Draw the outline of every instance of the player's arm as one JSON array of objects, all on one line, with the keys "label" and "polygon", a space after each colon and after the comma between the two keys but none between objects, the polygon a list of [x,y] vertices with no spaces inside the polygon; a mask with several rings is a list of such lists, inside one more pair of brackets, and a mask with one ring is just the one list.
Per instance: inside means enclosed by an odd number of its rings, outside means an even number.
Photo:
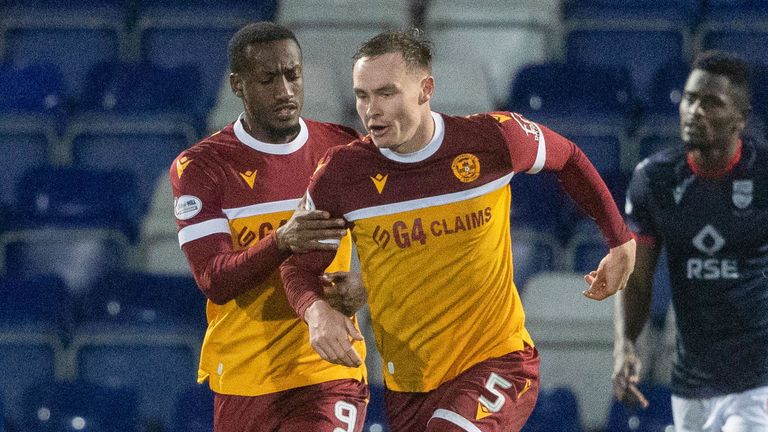
[{"label": "player's arm", "polygon": [[609,253],[601,261],[597,269],[584,277],[589,286],[583,295],[596,300],[603,300],[624,288],[633,269],[635,260],[635,242],[632,238],[606,185],[584,153],[571,141],[544,127],[536,124],[515,113],[510,113],[512,119],[501,124],[501,131],[507,140],[513,171],[534,174],[543,170],[556,172],[558,179],[568,194],[597,224],[610,247]]},{"label": "player's arm", "polygon": [[[184,209],[183,204],[177,204],[176,215],[180,245],[186,256],[197,284],[206,297],[216,304],[224,304],[253,288],[272,274],[291,252],[317,249],[334,251],[337,246],[318,242],[322,238],[339,238],[344,235],[343,220],[330,219],[327,212],[301,210],[294,213],[284,226],[262,238],[255,245],[243,250],[234,250],[227,218],[221,209],[220,197],[215,174],[201,163],[200,166],[188,166],[180,175],[175,162],[169,174],[175,198],[189,199],[197,208]],[[191,216],[185,210],[195,213]]]},{"label": "player's arm", "polygon": [[[362,360],[352,345],[352,340],[363,340],[363,337],[355,327],[353,321],[343,313],[335,309],[324,298],[324,291],[321,281],[321,276],[333,259],[333,254],[325,251],[316,251],[293,255],[283,262],[280,268],[283,285],[289,303],[298,316],[307,323],[310,336],[310,343],[314,350],[324,359],[332,363],[353,367],[361,366]],[[322,169],[310,183],[305,203],[310,209],[315,206],[312,196],[316,196],[323,201],[326,195],[318,184],[322,182]]]},{"label": "player's arm", "polygon": [[629,405],[639,405],[644,408],[648,406],[648,402],[637,387],[640,379],[641,364],[635,348],[636,341],[644,327],[649,315],[652,296],[652,283],[659,255],[659,247],[653,240],[640,238],[637,247],[636,265],[634,271],[630,277],[626,287],[617,297],[614,316],[614,356],[613,387],[616,398]]}]

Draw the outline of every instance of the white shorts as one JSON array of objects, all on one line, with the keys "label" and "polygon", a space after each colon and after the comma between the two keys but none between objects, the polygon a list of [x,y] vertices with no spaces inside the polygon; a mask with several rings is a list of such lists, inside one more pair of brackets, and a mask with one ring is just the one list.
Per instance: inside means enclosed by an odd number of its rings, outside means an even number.
[{"label": "white shorts", "polygon": [[688,399],[672,396],[672,408],[675,427],[675,432],[763,432],[768,431],[768,385],[743,392],[703,399]]}]

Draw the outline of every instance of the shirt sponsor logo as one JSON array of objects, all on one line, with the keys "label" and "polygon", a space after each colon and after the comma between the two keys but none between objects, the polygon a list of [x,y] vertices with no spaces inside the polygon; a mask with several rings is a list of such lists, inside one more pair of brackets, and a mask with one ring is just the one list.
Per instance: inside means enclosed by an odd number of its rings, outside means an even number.
[{"label": "shirt sponsor logo", "polygon": [[532,135],[537,142],[540,141],[540,130],[536,124],[521,115],[517,113],[511,113],[512,117],[518,124],[525,133],[530,136]]},{"label": "shirt sponsor logo", "polygon": [[202,201],[197,197],[189,195],[182,195],[174,200],[174,213],[176,218],[180,220],[187,220],[192,218],[199,214],[202,209]]},{"label": "shirt sponsor logo", "polygon": [[734,180],[732,188],[732,201],[735,206],[740,209],[746,209],[752,202],[753,196],[754,184],[752,180]]},{"label": "shirt sponsor logo", "polygon": [[466,153],[458,156],[452,161],[452,169],[453,173],[461,182],[466,183],[476,180],[480,175],[480,163],[478,158],[472,154]]},{"label": "shirt sponsor logo", "polygon": [[738,264],[735,259],[722,258],[723,259],[712,257],[723,248],[726,243],[724,238],[713,226],[708,224],[693,238],[692,243],[695,248],[701,252],[711,257],[709,258],[688,258],[686,265],[686,274],[688,279],[701,279],[705,280],[728,279],[736,279],[739,277]]},{"label": "shirt sponsor logo", "polygon": [[185,156],[182,157],[176,161],[176,169],[178,177],[181,178],[183,173],[186,168],[192,161],[192,159],[190,159]]},{"label": "shirt sponsor logo", "polygon": [[239,173],[239,174],[250,188],[253,189],[256,176],[257,172],[257,170],[250,171],[250,170],[243,173]]},{"label": "shirt sponsor logo", "polygon": [[370,177],[374,184],[379,194],[381,194],[385,186],[388,177],[388,173],[387,175],[383,175],[377,172],[376,176]]}]

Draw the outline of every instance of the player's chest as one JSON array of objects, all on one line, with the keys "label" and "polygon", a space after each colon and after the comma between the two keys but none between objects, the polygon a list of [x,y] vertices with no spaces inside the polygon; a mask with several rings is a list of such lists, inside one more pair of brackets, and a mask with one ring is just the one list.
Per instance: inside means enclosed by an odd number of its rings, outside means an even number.
[{"label": "player's chest", "polygon": [[698,250],[703,253],[710,255],[730,249],[744,249],[764,245],[768,236],[768,179],[764,176],[749,176],[712,180],[702,179],[691,175],[680,177],[655,191],[657,207],[655,222],[669,242],[677,242],[681,246]]}]

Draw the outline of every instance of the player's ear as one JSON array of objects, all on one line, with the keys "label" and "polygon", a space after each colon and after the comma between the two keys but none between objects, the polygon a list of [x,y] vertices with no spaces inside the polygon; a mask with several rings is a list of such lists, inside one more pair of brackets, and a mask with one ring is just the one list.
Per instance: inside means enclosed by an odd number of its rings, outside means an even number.
[{"label": "player's ear", "polygon": [[240,98],[244,97],[243,96],[243,88],[244,84],[242,79],[238,73],[232,72],[229,76],[230,86],[233,93]]},{"label": "player's ear", "polygon": [[434,85],[435,85],[433,76],[429,75],[423,79],[422,78],[421,85],[421,91],[419,97],[419,103],[422,104],[428,102],[434,94]]}]

